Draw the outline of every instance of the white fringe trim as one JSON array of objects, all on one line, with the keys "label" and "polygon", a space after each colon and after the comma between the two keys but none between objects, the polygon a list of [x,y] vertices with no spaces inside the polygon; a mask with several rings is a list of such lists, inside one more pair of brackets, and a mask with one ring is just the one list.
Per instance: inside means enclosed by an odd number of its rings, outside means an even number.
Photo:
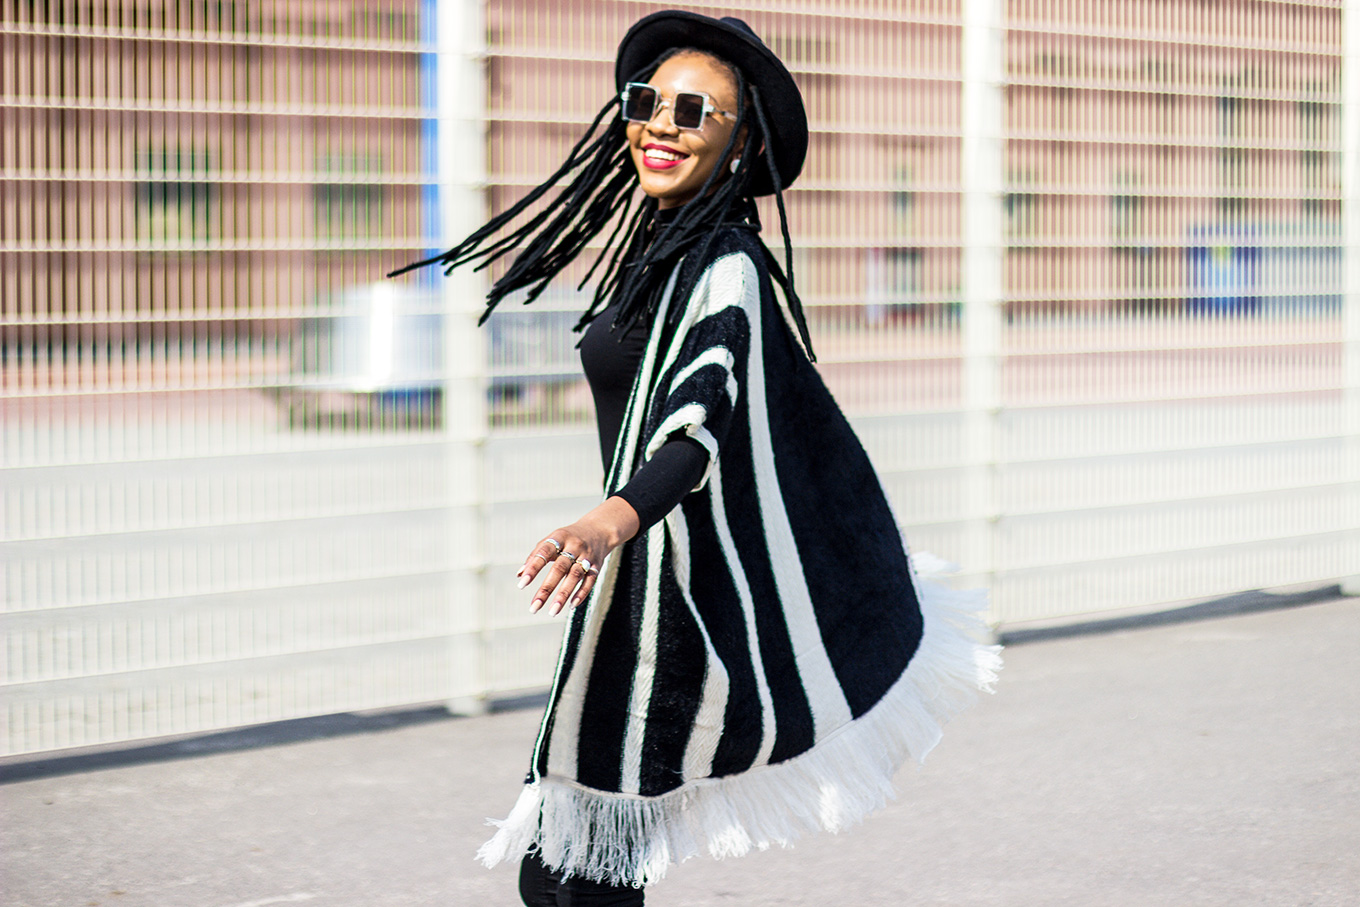
[{"label": "white fringe trim", "polygon": [[536,845],[545,863],[568,874],[621,884],[647,885],[660,880],[672,864],[705,852],[716,858],[734,857],[775,844],[787,846],[803,833],[822,830],[836,832],[855,824],[894,797],[891,778],[908,757],[921,762],[940,739],[942,724],[974,700],[977,689],[990,692],[1001,666],[1000,647],[979,643],[987,597],[985,589],[955,590],[928,578],[955,568],[935,556],[919,552],[910,556],[924,623],[922,643],[901,678],[872,710],[827,736],[808,752],[780,763],[756,767],[739,775],[695,781],[658,798],[605,793],[549,776],[526,786],[509,816],[503,821],[488,820],[499,829],[477,854],[486,866],[520,858]]}]

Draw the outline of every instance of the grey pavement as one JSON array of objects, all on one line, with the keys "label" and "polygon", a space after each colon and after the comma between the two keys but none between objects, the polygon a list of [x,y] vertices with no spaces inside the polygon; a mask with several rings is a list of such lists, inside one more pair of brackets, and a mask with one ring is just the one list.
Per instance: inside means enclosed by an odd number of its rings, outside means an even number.
[{"label": "grey pavement", "polygon": [[[1332,598],[1269,610],[1220,608],[1201,620],[1115,622],[1096,634],[1035,633],[1010,646],[999,690],[954,722],[924,768],[902,771],[897,801],[851,831],[729,861],[690,860],[648,892],[649,905],[998,905],[1360,905],[1360,600]],[[437,905],[516,905],[512,869],[483,870],[471,857],[486,834],[483,817],[505,815],[518,791],[538,715],[529,707],[461,720],[430,710],[307,721],[66,759],[10,760],[0,766],[0,899],[15,907],[206,907]]]}]

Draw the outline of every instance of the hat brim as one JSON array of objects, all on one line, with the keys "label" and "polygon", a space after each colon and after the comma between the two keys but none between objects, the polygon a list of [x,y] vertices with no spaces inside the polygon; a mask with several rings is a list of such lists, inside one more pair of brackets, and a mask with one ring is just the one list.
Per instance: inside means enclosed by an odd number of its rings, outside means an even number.
[{"label": "hat brim", "polygon": [[[621,89],[626,82],[640,74],[641,70],[671,49],[689,47],[707,51],[740,68],[747,80],[759,88],[771,135],[767,137],[765,154],[772,154],[783,187],[789,186],[800,174],[808,148],[808,130],[806,113],[798,86],[785,66],[755,34],[728,22],[685,11],[671,10],[651,14],[635,23],[620,43],[616,61],[616,88]],[[767,168],[762,160],[752,171],[751,191],[756,196],[771,195],[776,189]]]}]

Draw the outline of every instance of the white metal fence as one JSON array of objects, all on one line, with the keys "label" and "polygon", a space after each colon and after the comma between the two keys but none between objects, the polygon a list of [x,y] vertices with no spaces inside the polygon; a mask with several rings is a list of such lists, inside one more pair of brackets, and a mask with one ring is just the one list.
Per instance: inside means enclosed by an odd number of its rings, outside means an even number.
[{"label": "white metal fence", "polygon": [[[379,279],[388,269],[454,240],[539,180],[607,98],[615,43],[635,18],[663,5],[616,0],[216,4],[33,5],[0,0],[0,248],[4,687],[0,752],[19,753],[404,703],[475,699],[543,685],[553,665],[559,625],[530,615],[511,578],[529,543],[590,506],[599,490],[599,451],[570,333],[578,305],[566,293],[476,327],[482,277]],[[960,583],[988,583],[998,623],[1068,616],[1360,575],[1360,144],[1357,16],[1335,3],[1084,3],[984,0],[788,2],[687,5],[747,19],[789,63],[807,96],[813,136],[807,172],[788,195],[799,278],[824,376],[855,421],[915,545],[961,563]]]}]

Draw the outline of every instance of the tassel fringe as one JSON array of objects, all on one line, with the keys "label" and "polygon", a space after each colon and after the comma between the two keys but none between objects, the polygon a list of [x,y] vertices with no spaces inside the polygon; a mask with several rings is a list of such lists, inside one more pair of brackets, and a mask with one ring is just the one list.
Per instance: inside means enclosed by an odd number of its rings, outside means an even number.
[{"label": "tassel fringe", "polygon": [[506,860],[516,860],[535,847],[546,864],[571,875],[637,886],[659,882],[671,865],[704,852],[716,858],[735,857],[776,844],[786,846],[806,832],[843,830],[893,799],[892,776],[908,757],[921,762],[941,738],[943,723],[975,700],[977,690],[990,692],[1001,666],[1000,647],[979,643],[986,603],[985,589],[955,590],[931,578],[956,567],[924,552],[909,556],[925,626],[921,644],[903,675],[873,709],[824,738],[810,751],[780,763],[757,767],[736,776],[693,781],[672,793],[656,797],[604,793],[550,777],[526,786],[507,819],[489,822],[499,830],[478,852],[478,859],[489,867]]}]

